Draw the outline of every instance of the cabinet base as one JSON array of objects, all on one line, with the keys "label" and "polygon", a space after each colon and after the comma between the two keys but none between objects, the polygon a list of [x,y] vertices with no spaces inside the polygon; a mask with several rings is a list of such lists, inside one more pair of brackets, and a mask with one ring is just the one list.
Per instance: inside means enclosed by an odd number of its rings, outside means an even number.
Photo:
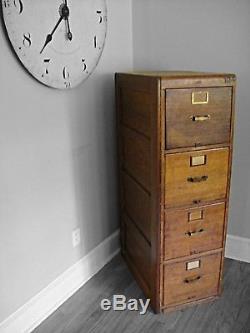
[{"label": "cabinet base", "polygon": [[187,303],[179,304],[180,305],[169,306],[165,308],[162,308],[161,312],[164,313],[166,313],[181,310],[187,309],[189,307],[201,304],[206,303],[212,302],[217,300],[221,297],[219,295],[215,295],[207,298],[202,299]]}]

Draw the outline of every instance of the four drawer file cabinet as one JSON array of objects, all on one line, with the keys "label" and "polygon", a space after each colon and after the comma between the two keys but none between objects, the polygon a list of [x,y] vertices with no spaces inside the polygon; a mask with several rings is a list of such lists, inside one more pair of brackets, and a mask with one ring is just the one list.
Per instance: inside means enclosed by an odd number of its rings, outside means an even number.
[{"label": "four drawer file cabinet", "polygon": [[151,299],[151,305],[155,312],[168,311],[189,305],[215,299],[221,292],[231,170],[235,88],[235,75],[227,74],[188,72],[141,72],[137,73],[116,73],[116,95],[119,153],[120,212],[122,253],[130,269],[146,296]]}]

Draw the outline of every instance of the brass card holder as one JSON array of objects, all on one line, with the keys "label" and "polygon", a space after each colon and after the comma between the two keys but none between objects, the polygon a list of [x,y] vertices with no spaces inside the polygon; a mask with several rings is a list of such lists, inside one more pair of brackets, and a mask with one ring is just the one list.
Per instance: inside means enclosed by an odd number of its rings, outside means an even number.
[{"label": "brass card holder", "polygon": [[207,156],[205,155],[200,155],[198,156],[191,156],[190,159],[190,165],[191,167],[205,165],[207,161],[205,160],[207,160]]},{"label": "brass card holder", "polygon": [[200,210],[194,210],[190,212],[188,212],[188,222],[196,221],[201,220],[203,220],[204,216],[204,213],[202,209],[198,209]]},{"label": "brass card holder", "polygon": [[190,270],[200,268],[201,264],[200,260],[194,260],[196,261],[187,262],[186,265],[186,270]]},{"label": "brass card holder", "polygon": [[192,92],[192,103],[193,105],[202,104],[208,104],[209,100],[209,92],[207,91],[198,91],[196,92]]}]

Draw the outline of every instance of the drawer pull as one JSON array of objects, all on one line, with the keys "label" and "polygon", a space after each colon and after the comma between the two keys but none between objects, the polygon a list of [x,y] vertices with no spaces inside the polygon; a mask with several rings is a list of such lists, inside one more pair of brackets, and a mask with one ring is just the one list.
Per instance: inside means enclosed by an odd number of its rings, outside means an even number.
[{"label": "drawer pull", "polygon": [[211,116],[209,115],[199,116],[201,115],[194,116],[194,115],[189,118],[194,122],[199,121],[206,121],[211,119]]},{"label": "drawer pull", "polygon": [[189,231],[184,234],[190,237],[197,236],[205,232],[205,230],[203,229],[202,229],[195,231],[191,232]]},{"label": "drawer pull", "polygon": [[193,183],[197,183],[205,181],[208,179],[208,176],[204,175],[205,176],[197,177],[191,177],[187,178],[187,181]]},{"label": "drawer pull", "polygon": [[184,283],[188,283],[186,284],[191,283],[192,283],[196,282],[201,279],[201,276],[196,276],[198,277],[188,279],[187,277],[184,281]]},{"label": "drawer pull", "polygon": [[194,205],[195,204],[197,204],[201,203],[201,200],[193,200]]}]

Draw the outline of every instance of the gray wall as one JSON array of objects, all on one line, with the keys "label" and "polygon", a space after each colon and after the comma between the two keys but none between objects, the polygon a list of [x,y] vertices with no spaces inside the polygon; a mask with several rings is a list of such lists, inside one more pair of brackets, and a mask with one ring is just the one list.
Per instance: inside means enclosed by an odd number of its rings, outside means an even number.
[{"label": "gray wall", "polygon": [[134,68],[139,69],[156,70],[163,69],[168,70],[179,69],[227,72],[237,73],[238,82],[234,153],[229,222],[229,234],[250,238],[250,225],[249,221],[250,211],[250,98],[249,88],[250,84],[250,0],[212,0],[208,1],[192,0],[135,0],[133,4],[133,34]]},{"label": "gray wall", "polygon": [[[0,26],[0,155],[0,322],[45,287],[69,267],[86,254],[117,228],[114,117],[114,91],[113,72],[131,70],[134,50],[134,68],[139,69],[186,69],[236,72],[239,80],[238,90],[235,147],[229,233],[250,238],[249,213],[250,165],[250,114],[248,110],[250,78],[250,28],[250,2],[246,0],[213,0],[209,1],[189,0],[133,0],[133,41],[132,34],[131,0],[107,0],[109,11],[108,35],[103,56],[94,74],[82,85],[74,90],[66,92],[49,89],[34,81],[22,68],[12,53]],[[71,232],[77,225],[81,228],[82,243],[80,248],[72,249]]]},{"label": "gray wall", "polygon": [[[109,19],[107,40],[102,58],[95,72],[85,83],[74,90],[65,92],[50,89],[38,83],[24,71],[12,53],[1,26],[0,27],[0,154],[0,322],[17,309],[117,229],[114,117],[114,88],[113,75],[115,71],[132,69],[132,25],[131,0],[108,0]],[[72,249],[71,232],[76,226],[81,226],[82,246]]]}]

